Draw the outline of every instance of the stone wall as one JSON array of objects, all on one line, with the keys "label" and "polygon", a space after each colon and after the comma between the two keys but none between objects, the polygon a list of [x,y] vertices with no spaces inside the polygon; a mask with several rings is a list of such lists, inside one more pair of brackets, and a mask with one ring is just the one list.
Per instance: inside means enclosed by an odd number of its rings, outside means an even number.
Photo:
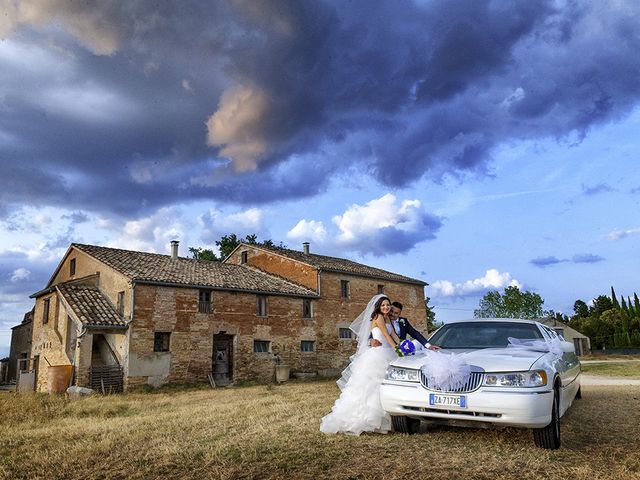
[{"label": "stone wall", "polygon": [[256,248],[252,248],[248,246],[244,246],[235,250],[232,255],[226,259],[226,263],[241,264],[243,251],[247,253],[247,260],[246,264],[290,280],[304,286],[317,291],[318,285],[318,274],[316,268],[275,253]]},{"label": "stone wall", "polygon": [[[279,296],[267,296],[268,314],[265,318],[256,315],[257,298],[255,294],[214,290],[212,294],[213,308],[210,314],[198,313],[198,289],[146,285],[138,284],[135,288],[135,303],[134,322],[130,325],[129,342],[129,355],[125,370],[127,387],[144,384],[158,385],[169,382],[207,382],[207,373],[212,372],[213,336],[222,333],[233,336],[233,381],[248,379],[272,380],[274,375],[274,352],[278,353],[283,361],[291,365],[294,370],[317,370],[318,366],[316,352],[300,352],[302,340],[317,341],[316,322],[312,319],[304,319],[302,313],[303,298]],[[170,352],[153,352],[154,332],[170,332]],[[270,352],[254,353],[254,340],[270,341]]]},{"label": "stone wall", "polygon": [[9,381],[13,381],[17,380],[18,364],[19,359],[24,358],[29,358],[31,354],[32,328],[32,321],[26,321],[12,328],[10,350],[7,379]]}]

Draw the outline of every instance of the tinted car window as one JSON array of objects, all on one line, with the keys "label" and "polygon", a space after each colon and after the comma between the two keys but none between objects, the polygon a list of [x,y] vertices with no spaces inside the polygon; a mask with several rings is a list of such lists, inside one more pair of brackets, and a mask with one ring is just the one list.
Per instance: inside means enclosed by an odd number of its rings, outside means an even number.
[{"label": "tinted car window", "polygon": [[454,323],[445,325],[434,334],[429,340],[430,344],[438,345],[443,348],[454,349],[481,348],[502,348],[507,346],[509,337],[521,339],[542,339],[542,335],[538,328],[535,324],[510,322],[470,322],[468,323]]}]

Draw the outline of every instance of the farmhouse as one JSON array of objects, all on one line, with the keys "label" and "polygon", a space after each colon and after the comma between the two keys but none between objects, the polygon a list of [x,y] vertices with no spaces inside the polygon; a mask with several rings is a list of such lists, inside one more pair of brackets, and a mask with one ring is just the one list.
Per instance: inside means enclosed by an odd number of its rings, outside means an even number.
[{"label": "farmhouse", "polygon": [[356,345],[348,326],[374,294],[383,292],[405,304],[404,313],[419,329],[426,330],[424,299],[425,282],[344,259],[310,253],[308,244],[300,251],[241,243],[223,263],[179,257],[178,242],[174,240],[170,255],[165,255],[72,243],[45,288],[34,294],[31,355],[36,373],[35,388],[41,391],[59,391],[69,384],[69,373],[73,371],[73,384],[100,389],[119,389],[148,384],[155,386],[172,382],[204,382],[210,373],[219,385],[245,379],[272,380],[275,360],[288,364],[294,372],[334,374],[346,365]]}]

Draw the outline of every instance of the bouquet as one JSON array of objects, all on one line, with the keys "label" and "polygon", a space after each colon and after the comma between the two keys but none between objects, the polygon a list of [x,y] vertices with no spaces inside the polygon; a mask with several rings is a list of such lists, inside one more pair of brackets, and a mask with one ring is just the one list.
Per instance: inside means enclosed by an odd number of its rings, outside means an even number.
[{"label": "bouquet", "polygon": [[397,345],[395,349],[396,353],[399,357],[402,357],[410,355],[414,355],[415,351],[415,345],[410,341],[405,339],[401,343]]}]

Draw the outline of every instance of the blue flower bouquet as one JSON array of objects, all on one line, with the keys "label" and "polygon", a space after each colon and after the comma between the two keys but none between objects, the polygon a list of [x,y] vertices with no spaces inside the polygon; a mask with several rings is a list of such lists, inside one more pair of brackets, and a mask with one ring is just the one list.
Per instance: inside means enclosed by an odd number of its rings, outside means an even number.
[{"label": "blue flower bouquet", "polygon": [[395,349],[396,353],[399,357],[402,357],[415,354],[415,346],[412,341],[407,340],[403,340],[400,344],[397,345]]}]

